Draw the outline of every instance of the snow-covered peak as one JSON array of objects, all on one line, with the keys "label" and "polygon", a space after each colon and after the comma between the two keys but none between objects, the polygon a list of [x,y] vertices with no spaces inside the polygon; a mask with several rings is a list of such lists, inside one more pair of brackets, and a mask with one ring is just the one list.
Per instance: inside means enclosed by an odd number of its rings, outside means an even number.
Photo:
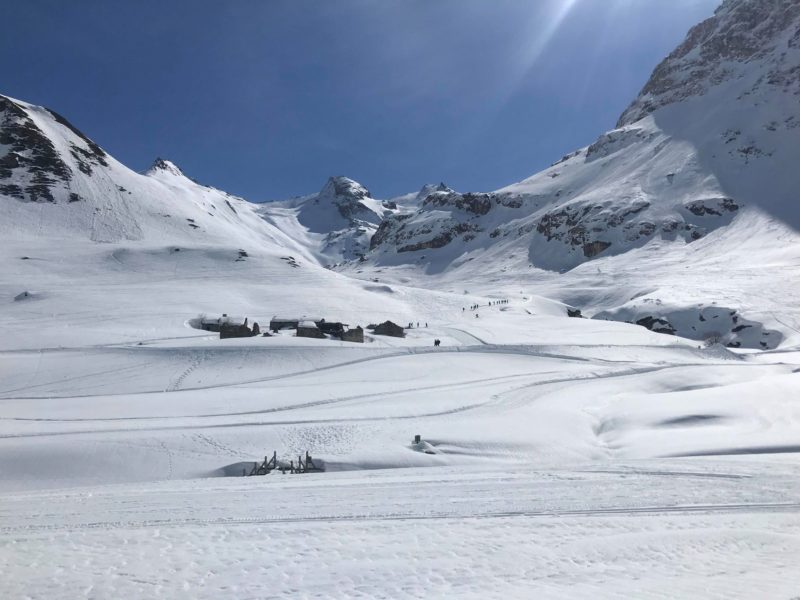
[{"label": "snow-covered peak", "polygon": [[725,0],[712,17],[691,28],[683,43],[658,65],[640,94],[619,120],[618,127],[635,122],[662,107],[693,97],[705,95],[713,88],[734,79],[746,80],[753,88],[742,91],[748,95],[765,86],[796,96],[800,91],[800,3],[795,0]]},{"label": "snow-covered peak", "polygon": [[321,200],[339,201],[344,200],[359,201],[365,198],[371,198],[370,192],[362,185],[356,181],[347,177],[341,176],[332,176],[327,181],[320,192],[318,196]]},{"label": "snow-covered peak", "polygon": [[354,227],[358,228],[367,225],[376,225],[383,219],[384,209],[379,200],[373,199],[369,191],[355,180],[342,176],[333,176],[328,179],[319,193],[304,199],[299,203],[299,221],[311,231],[318,233],[328,233]]},{"label": "snow-covered peak", "polygon": [[452,193],[455,191],[450,188],[443,182],[436,184],[425,184],[420,190],[417,194],[416,199],[420,202],[424,201],[428,196],[434,193],[441,192],[448,193]]},{"label": "snow-covered peak", "polygon": [[165,175],[177,177],[185,177],[185,175],[177,165],[171,161],[159,157],[155,159],[150,168],[146,171],[146,175],[151,176],[160,176]]}]

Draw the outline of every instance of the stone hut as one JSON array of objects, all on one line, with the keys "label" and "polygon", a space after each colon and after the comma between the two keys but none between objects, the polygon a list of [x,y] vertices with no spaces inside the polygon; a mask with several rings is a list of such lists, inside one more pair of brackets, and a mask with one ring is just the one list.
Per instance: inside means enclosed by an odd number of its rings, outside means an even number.
[{"label": "stone hut", "polygon": [[325,334],[320,329],[314,321],[305,320],[298,323],[296,335],[298,337],[321,339],[326,339]]},{"label": "stone hut", "polygon": [[298,326],[300,320],[296,318],[287,318],[273,317],[270,322],[269,329],[274,332],[277,332],[284,329],[296,329]]},{"label": "stone hut", "polygon": [[342,341],[360,343],[364,343],[364,330],[359,326],[355,328],[343,331],[340,337]]},{"label": "stone hut", "polygon": [[340,322],[328,322],[324,319],[318,320],[320,321],[315,321],[320,330],[324,333],[330,335],[341,338],[344,333],[347,325]]},{"label": "stone hut", "polygon": [[220,339],[249,337],[253,337],[253,333],[248,324],[248,318],[234,317],[223,315],[223,317],[219,319],[219,325]]},{"label": "stone hut", "polygon": [[302,317],[279,317],[275,316],[271,319],[269,328],[271,331],[276,332],[286,329],[297,329],[300,323],[304,321],[310,321],[317,324],[325,320],[323,319],[313,318],[304,316]]},{"label": "stone hut", "polygon": [[374,327],[374,333],[377,335],[381,335],[395,337],[405,337],[404,328],[388,320]]},{"label": "stone hut", "polygon": [[[205,316],[201,318],[200,325],[202,329],[207,331],[216,332],[220,331],[220,317],[209,317]],[[222,317],[228,317],[225,313]]]}]

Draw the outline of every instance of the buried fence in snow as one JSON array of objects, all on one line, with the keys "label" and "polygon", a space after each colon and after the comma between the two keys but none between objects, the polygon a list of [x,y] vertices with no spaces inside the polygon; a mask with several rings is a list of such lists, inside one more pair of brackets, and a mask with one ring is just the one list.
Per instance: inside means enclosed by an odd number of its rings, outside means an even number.
[{"label": "buried fence in snow", "polygon": [[255,462],[250,472],[243,468],[242,476],[250,476],[265,475],[275,470],[279,470],[284,474],[288,473],[295,474],[324,471],[323,466],[316,464],[308,451],[303,455],[298,455],[296,465],[294,460],[290,460],[287,465],[285,462],[279,464],[277,458],[277,452],[274,451],[272,457],[265,456],[263,462]]}]

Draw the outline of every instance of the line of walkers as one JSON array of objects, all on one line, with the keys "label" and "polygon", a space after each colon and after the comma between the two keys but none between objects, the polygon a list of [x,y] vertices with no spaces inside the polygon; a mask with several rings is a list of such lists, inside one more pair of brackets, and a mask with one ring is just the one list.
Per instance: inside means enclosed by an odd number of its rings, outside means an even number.
[{"label": "line of walkers", "polygon": [[[508,304],[510,300],[502,299],[504,300],[489,301],[487,306],[494,306]],[[479,304],[474,304],[468,308],[473,311],[479,309],[481,305]],[[462,307],[462,312],[466,312],[466,307]]]}]

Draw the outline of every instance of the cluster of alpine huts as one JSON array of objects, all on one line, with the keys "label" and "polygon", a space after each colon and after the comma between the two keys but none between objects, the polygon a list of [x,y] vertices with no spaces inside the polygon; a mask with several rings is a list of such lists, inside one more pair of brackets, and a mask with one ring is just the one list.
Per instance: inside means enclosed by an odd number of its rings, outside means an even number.
[{"label": "cluster of alpine huts", "polygon": [[270,322],[270,329],[274,334],[282,330],[296,330],[296,337],[302,337],[320,339],[332,338],[344,341],[362,343],[364,342],[364,331],[362,327],[350,328],[348,324],[337,322],[330,322],[322,318],[311,318],[307,317],[289,318],[273,317]]},{"label": "cluster of alpine huts", "polygon": [[[201,317],[200,322],[201,329],[214,332],[219,332],[221,339],[250,337],[262,335],[267,337],[285,330],[294,330],[296,337],[300,337],[320,339],[337,339],[348,342],[364,343],[364,329],[360,326],[352,328],[347,324],[339,322],[329,321],[323,318],[298,317],[294,318],[273,317],[270,322],[268,331],[262,332],[258,322],[249,323],[248,317],[238,317],[224,314],[220,317]],[[390,321],[386,321],[377,325],[371,324],[366,327],[374,334],[396,337],[405,337],[404,328]]]}]

